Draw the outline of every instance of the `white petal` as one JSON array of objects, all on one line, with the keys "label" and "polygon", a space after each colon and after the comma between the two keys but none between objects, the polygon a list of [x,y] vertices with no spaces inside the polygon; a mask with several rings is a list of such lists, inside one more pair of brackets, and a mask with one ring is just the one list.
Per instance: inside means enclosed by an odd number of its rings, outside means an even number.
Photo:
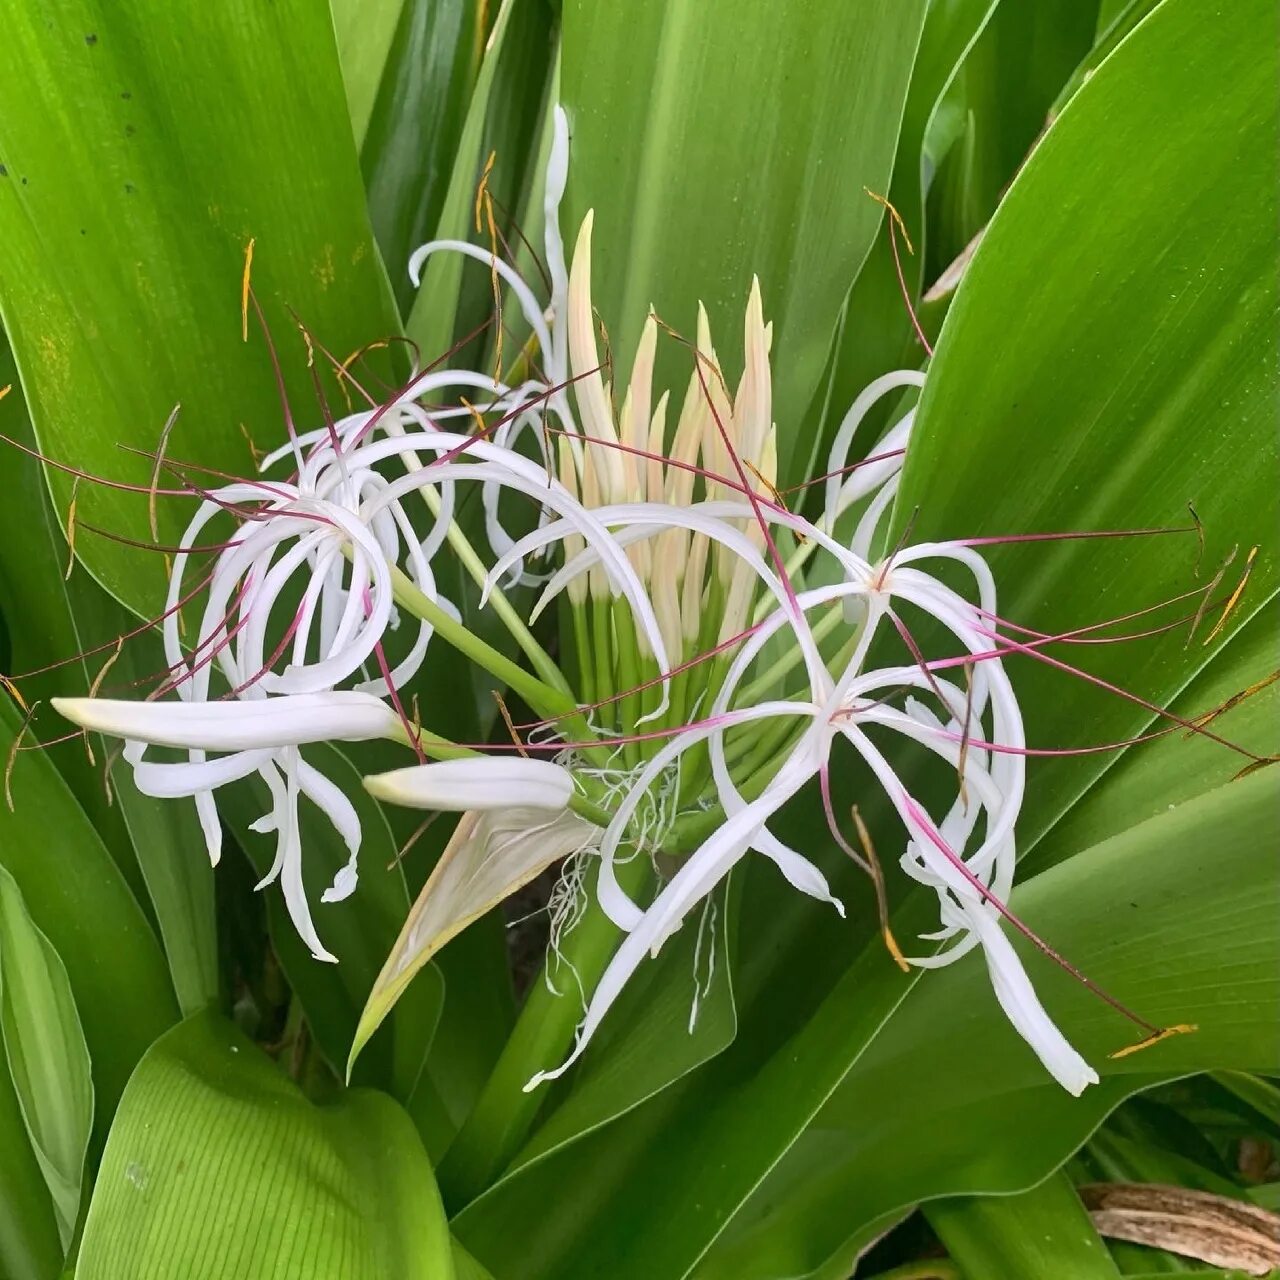
[{"label": "white petal", "polygon": [[995,993],[1010,1022],[1061,1086],[1074,1096],[1079,1096],[1088,1085],[1098,1083],[1098,1074],[1069,1043],[1047,1014],[1036,995],[1020,959],[1002,929],[993,909],[976,906],[966,913],[971,926],[981,940]]},{"label": "white petal", "polygon": [[549,761],[489,756],[479,756],[408,767],[364,778],[365,788],[379,800],[410,807],[445,811],[490,810],[521,806],[545,810],[564,810],[575,792],[572,776],[566,769]]},{"label": "white petal", "polygon": [[102,733],[163,746],[224,751],[240,751],[266,747],[294,746],[317,741],[361,741],[394,735],[400,723],[394,711],[377,698],[354,692],[327,692],[244,700],[209,702],[154,702],[90,698],[54,698],[55,710],[73,722]]}]

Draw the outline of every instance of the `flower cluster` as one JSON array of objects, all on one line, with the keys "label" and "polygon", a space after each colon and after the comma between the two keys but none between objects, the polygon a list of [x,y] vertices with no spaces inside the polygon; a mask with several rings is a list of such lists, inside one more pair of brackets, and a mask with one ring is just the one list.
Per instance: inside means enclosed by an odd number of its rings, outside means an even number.
[{"label": "flower cluster", "polygon": [[[692,372],[675,422],[652,388],[660,321],[648,318],[619,409],[600,364],[591,300],[591,216],[567,265],[558,222],[568,163],[568,125],[558,112],[546,195],[550,295],[545,307],[511,265],[464,242],[431,242],[413,257],[414,277],[432,253],[457,251],[483,262],[517,301],[543,365],[521,381],[463,369],[419,373],[392,399],[290,440],[263,462],[264,476],[205,493],[173,564],[163,635],[169,668],[161,701],[62,700],[60,710],[79,724],[123,737],[138,787],[149,795],[194,797],[214,861],[222,841],[213,792],[251,774],[265,782],[272,805],[254,829],[277,833],[276,859],[264,883],[280,878],[293,922],[315,956],[328,960],[303,889],[299,796],[316,803],[346,841],[352,858],[323,897],[333,901],[355,890],[360,821],[340,789],[302,756],[307,743],[388,737],[416,751],[419,763],[367,782],[383,801],[446,809],[576,810],[595,821],[593,897],[624,937],[590,998],[570,1056],[528,1083],[557,1077],[578,1057],[627,982],[751,850],[764,856],[791,886],[844,913],[815,857],[787,845],[770,827],[781,806],[809,787],[825,806],[835,845],[883,886],[873,849],[846,840],[832,797],[874,784],[901,831],[901,870],[937,895],[941,927],[912,965],[941,966],[980,946],[1004,1011],[1054,1076],[1073,1093],[1097,1078],[1045,1014],[1001,923],[1015,868],[1015,827],[1024,792],[1023,720],[995,638],[996,587],[984,559],[969,544],[884,545],[913,414],[908,405],[868,458],[849,464],[859,424],[880,397],[923,384],[917,372],[887,374],[857,399],[834,437],[821,518],[797,515],[778,492],[770,383],[771,335],[758,282],[746,302],[741,379],[731,396],[703,313],[691,344]],[[505,672],[438,590],[434,562],[447,546],[474,568],[482,604],[513,585],[542,589],[530,619],[563,594],[577,669],[575,697],[548,685],[546,732],[521,750],[550,749],[558,762],[485,754],[431,737],[405,703],[434,636]],[[683,832],[687,854],[672,875],[624,888],[618,865]],[[195,643],[184,641],[178,619],[192,554],[215,550]],[[457,488],[480,485],[490,556],[481,559],[455,520]],[[199,542],[209,523],[229,514],[235,531],[214,549]],[[393,665],[384,646],[409,617],[414,637]],[[184,761],[148,759],[150,746],[187,752]],[[430,723],[430,688],[419,709]]]}]

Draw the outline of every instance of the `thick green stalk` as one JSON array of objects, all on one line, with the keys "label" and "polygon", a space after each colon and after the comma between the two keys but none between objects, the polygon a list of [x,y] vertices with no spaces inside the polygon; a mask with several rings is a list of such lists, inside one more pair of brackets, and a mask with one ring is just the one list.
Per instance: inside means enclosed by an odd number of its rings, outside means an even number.
[{"label": "thick green stalk", "polygon": [[[532,988],[514,1028],[478,1100],[436,1171],[443,1196],[451,1212],[457,1212],[500,1176],[524,1144],[546,1096],[543,1087],[525,1094],[523,1087],[535,1073],[555,1066],[569,1054],[583,1013],[577,981],[587,993],[594,990],[618,943],[620,932],[592,900],[581,920],[560,946],[561,962],[557,968],[559,995],[553,995],[545,981],[546,969]],[[617,867],[621,885],[633,898],[643,894],[653,874],[649,857],[640,855]]]},{"label": "thick green stalk", "polygon": [[[489,592],[488,603],[545,683],[566,693],[570,692],[563,675],[498,587],[494,585]],[[483,589],[489,573],[456,519],[451,520],[447,530],[446,539],[462,565],[477,586]],[[437,489],[430,484],[418,490],[429,510],[438,518],[440,509],[440,499]],[[422,461],[414,452],[406,451],[399,456],[409,472],[416,473],[425,469]],[[404,435],[403,426],[394,412],[385,417],[384,428],[389,435]]]},{"label": "thick green stalk", "polygon": [[574,717],[582,718],[575,701],[565,690],[552,686],[530,673],[481,639],[429,597],[398,567],[390,566],[395,601],[415,616],[431,624],[439,636],[520,695],[538,713],[568,722]]}]

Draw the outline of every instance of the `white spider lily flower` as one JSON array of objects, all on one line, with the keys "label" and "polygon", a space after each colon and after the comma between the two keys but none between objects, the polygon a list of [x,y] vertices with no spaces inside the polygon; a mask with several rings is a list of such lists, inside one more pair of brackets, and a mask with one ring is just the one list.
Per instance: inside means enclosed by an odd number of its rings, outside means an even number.
[{"label": "white spider lily flower", "polygon": [[[938,893],[945,950],[910,962],[928,968],[952,962],[974,947],[983,948],[997,998],[1016,1029],[1063,1087],[1076,1094],[1098,1077],[1061,1034],[1035,997],[1021,961],[1005,936],[998,915],[1011,885],[1015,853],[1014,828],[1022,800],[1025,769],[1023,728],[1016,697],[985,632],[984,610],[994,611],[994,585],[984,563],[969,547],[928,543],[899,553],[895,566],[856,566],[843,556],[847,581],[798,593],[794,607],[780,606],[755,629],[739,649],[707,719],[674,737],[645,765],[601,839],[598,899],[606,915],[628,933],[593,994],[572,1051],[560,1067],[535,1075],[526,1088],[558,1076],[577,1058],[639,964],[655,953],[742,857],[753,848],[772,860],[791,885],[839,907],[818,867],[767,830],[770,817],[808,782],[825,777],[833,741],[843,736],[870,766],[907,832],[903,869]],[[650,785],[691,747],[703,741],[710,750],[713,777],[726,822],[696,849],[646,909],[633,902],[616,879],[615,862],[631,816]],[[809,630],[806,614],[824,604],[858,599],[864,620],[853,652],[836,678],[811,664],[809,697],[732,710],[730,704],[750,667],[771,638],[788,627],[800,638]],[[941,624],[974,660],[967,693],[915,665],[862,670],[872,641],[892,612],[895,600],[911,603]],[[944,821],[936,824],[867,733],[872,725],[891,730],[927,749],[957,773],[957,797]],[[740,793],[729,768],[725,737],[735,726],[793,718],[804,725],[761,794],[749,801]],[[980,606],[912,565],[932,557],[958,561],[973,572]],[[947,719],[941,719],[913,698],[902,712],[885,704],[883,695],[904,685],[940,697]],[[971,848],[980,818],[984,819],[981,839]]]},{"label": "white spider lily flower", "polygon": [[507,810],[514,808],[559,811],[566,809],[575,792],[573,779],[569,771],[554,762],[516,757],[476,756],[412,766],[366,777],[363,785],[376,799],[401,806],[451,812]]},{"label": "white spider lily flower", "polygon": [[[221,829],[211,797],[217,788],[257,773],[271,794],[271,810],[251,826],[254,831],[278,833],[274,863],[257,888],[280,879],[291,920],[317,960],[335,961],[316,934],[303,884],[298,799],[303,794],[323,811],[345,843],[350,857],[321,901],[339,901],[355,890],[361,830],[357,812],[339,788],[300,756],[299,746],[318,742],[359,741],[398,736],[400,726],[396,714],[381,699],[359,692],[331,692],[212,702],[142,702],[92,698],[57,698],[53,704],[60,714],[85,728],[125,739],[124,755],[140,793],[159,798],[195,797],[211,861],[216,865],[221,853]],[[149,746],[187,749],[191,758],[177,763],[148,761],[145,756]],[[207,752],[226,753],[209,760]]]}]

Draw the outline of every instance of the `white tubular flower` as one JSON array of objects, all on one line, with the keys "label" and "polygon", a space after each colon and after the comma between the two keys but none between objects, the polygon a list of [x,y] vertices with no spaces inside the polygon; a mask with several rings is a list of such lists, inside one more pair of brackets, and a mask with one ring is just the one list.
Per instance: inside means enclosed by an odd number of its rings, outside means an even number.
[{"label": "white tubular flower", "polygon": [[364,786],[377,800],[413,808],[455,812],[508,810],[514,808],[559,811],[566,809],[575,791],[572,776],[565,768],[550,761],[506,757],[479,756],[412,766],[364,778]]},{"label": "white tubular flower", "polygon": [[[58,698],[53,705],[63,716],[86,728],[125,739],[124,759],[132,766],[135,785],[144,794],[161,798],[195,797],[212,862],[217,863],[221,848],[221,830],[211,797],[216,789],[257,772],[271,792],[272,808],[251,829],[278,833],[274,863],[258,888],[281,878],[286,905],[295,927],[317,960],[335,961],[315,932],[303,884],[298,813],[299,793],[320,807],[348,847],[350,858],[321,898],[325,902],[343,899],[354,890],[361,832],[356,810],[338,787],[302,759],[298,747],[314,742],[362,741],[395,735],[400,725],[394,712],[378,698],[358,692],[329,692],[240,701],[198,702],[137,702],[90,698]],[[189,750],[188,762],[164,763],[144,759],[149,745]],[[208,759],[207,752],[229,753]]]}]

